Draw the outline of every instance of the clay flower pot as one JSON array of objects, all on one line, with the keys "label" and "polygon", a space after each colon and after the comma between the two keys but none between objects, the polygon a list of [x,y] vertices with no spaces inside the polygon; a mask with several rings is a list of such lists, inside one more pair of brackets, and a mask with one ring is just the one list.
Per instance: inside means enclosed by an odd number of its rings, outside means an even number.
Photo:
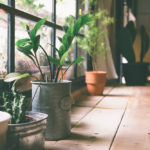
[{"label": "clay flower pot", "polygon": [[103,94],[104,87],[106,82],[106,77],[107,73],[102,71],[87,71],[85,77],[85,81],[87,85],[87,89],[89,93],[89,94],[94,95],[99,95]]}]

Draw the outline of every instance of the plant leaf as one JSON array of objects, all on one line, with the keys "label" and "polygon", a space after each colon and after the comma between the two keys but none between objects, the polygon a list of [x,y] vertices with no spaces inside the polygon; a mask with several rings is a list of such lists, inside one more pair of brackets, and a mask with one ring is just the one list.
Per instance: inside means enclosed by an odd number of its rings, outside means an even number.
[{"label": "plant leaf", "polygon": [[74,38],[78,33],[81,27],[91,21],[91,17],[87,14],[85,14],[78,18],[74,25],[69,27],[66,33],[63,37],[62,40],[62,44],[59,49],[60,57],[61,57],[63,56],[65,52],[67,52],[71,45]]},{"label": "plant leaf", "polygon": [[58,39],[62,44],[62,38],[60,37],[58,37]]},{"label": "plant leaf", "polygon": [[26,73],[22,74],[19,76],[18,77],[16,80],[17,81],[23,78],[29,77],[31,75],[29,73]]},{"label": "plant leaf", "polygon": [[40,35],[37,35],[34,40],[33,45],[33,51],[36,53],[39,47],[40,43]]},{"label": "plant leaf", "polygon": [[77,64],[81,63],[84,59],[83,57],[80,57],[76,59],[72,62],[75,64]]},{"label": "plant leaf", "polygon": [[38,21],[32,30],[30,32],[30,37],[33,42],[34,42],[34,40],[36,36],[37,31],[39,30],[42,25],[46,22],[46,18],[41,19],[39,22]]},{"label": "plant leaf", "polygon": [[4,79],[5,82],[11,82],[17,79],[21,74],[22,73],[11,73],[7,75],[6,75]]},{"label": "plant leaf", "polygon": [[50,56],[48,56],[50,61],[54,64],[59,65],[60,65],[60,63],[59,59],[54,58]]},{"label": "plant leaf", "polygon": [[66,51],[63,55],[60,60],[60,64],[61,66],[65,63],[64,62],[70,51],[69,49],[68,51]]},{"label": "plant leaf", "polygon": [[16,42],[16,46],[19,46],[17,47],[22,46],[23,46],[27,44],[29,41],[30,43],[30,39],[28,38],[23,38],[25,39],[21,39]]}]

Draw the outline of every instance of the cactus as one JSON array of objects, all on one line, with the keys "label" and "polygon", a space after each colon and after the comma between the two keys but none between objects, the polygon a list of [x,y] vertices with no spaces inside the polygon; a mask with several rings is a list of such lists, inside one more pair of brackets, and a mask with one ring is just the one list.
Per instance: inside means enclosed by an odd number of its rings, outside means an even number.
[{"label": "cactus", "polygon": [[11,116],[10,124],[16,124],[21,123],[26,121],[25,113],[27,108],[27,103],[26,99],[24,95],[17,91],[16,86],[17,81],[28,76],[29,76],[29,74],[25,74],[11,73],[6,76],[4,80],[5,82],[9,82],[14,81],[14,82],[10,91],[4,91],[2,97],[2,107],[1,105],[2,110],[8,112]]},{"label": "cactus", "polygon": [[[133,22],[131,21],[129,21],[126,27],[123,27],[120,31],[118,35],[118,48],[120,52],[128,61],[128,63],[135,63],[136,59],[135,61],[135,55],[133,47],[133,45],[136,35],[136,30]],[[140,62],[143,62],[143,59],[145,55],[148,50],[149,44],[149,38],[147,33],[143,25],[142,27],[141,25],[140,29],[141,45],[141,51],[140,58]]]},{"label": "cactus", "polygon": [[134,37],[135,36],[132,36],[131,32],[125,27],[123,27],[120,31],[118,35],[118,49],[123,56],[127,59],[129,63],[135,63],[135,55],[133,47]]},{"label": "cactus", "polygon": [[143,62],[144,57],[147,51],[148,51],[149,45],[149,38],[144,26],[142,25],[140,28],[141,42],[141,49],[140,58],[140,62]]}]

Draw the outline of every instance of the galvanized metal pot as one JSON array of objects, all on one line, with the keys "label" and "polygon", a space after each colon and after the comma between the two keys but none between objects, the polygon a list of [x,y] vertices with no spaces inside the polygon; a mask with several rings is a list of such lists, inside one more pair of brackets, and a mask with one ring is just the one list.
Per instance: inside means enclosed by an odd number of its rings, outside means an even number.
[{"label": "galvanized metal pot", "polygon": [[48,114],[47,126],[46,131],[46,139],[49,140],[57,140],[62,139],[70,135],[70,130],[71,126],[70,121],[71,99],[71,81],[65,80],[62,81],[64,82],[59,82],[55,83],[51,82],[32,82],[32,100],[33,98],[32,107],[32,111],[36,111],[46,113]]},{"label": "galvanized metal pot", "polygon": [[6,150],[44,150],[45,134],[46,124],[46,120],[48,116],[47,114],[34,112],[27,112],[27,116],[33,120],[31,121],[26,123],[14,124],[9,124],[8,127],[7,139]]}]

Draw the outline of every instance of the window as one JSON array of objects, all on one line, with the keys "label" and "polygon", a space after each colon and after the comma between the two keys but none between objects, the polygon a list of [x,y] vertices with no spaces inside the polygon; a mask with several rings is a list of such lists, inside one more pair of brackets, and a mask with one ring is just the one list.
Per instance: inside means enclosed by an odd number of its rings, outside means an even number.
[{"label": "window", "polygon": [[[28,58],[19,53],[15,46],[15,41],[19,39],[20,38],[25,37],[25,33],[27,35],[26,31],[25,30],[25,25],[28,24],[32,26],[38,21],[42,18],[47,18],[47,21],[42,31],[41,30],[43,37],[41,43],[52,56],[53,56],[57,55],[53,47],[46,43],[51,43],[52,45],[56,45],[58,48],[60,44],[57,38],[57,36],[63,36],[62,26],[63,26],[65,22],[65,18],[70,15],[73,15],[75,18],[76,12],[76,5],[78,0],[42,0],[8,0],[8,4],[6,0],[0,0],[0,31],[2,31],[0,37],[1,38],[0,43],[0,57],[2,61],[5,65],[1,65],[0,68],[0,75],[3,69],[4,74],[19,70],[19,67],[22,68],[23,65],[25,67],[20,71],[24,72],[31,72],[38,71],[33,66]],[[41,65],[45,70],[46,62],[42,54],[40,51],[39,53],[39,57]],[[72,52],[69,57],[68,60],[69,62],[69,59],[74,59],[75,55],[77,57],[74,53],[77,49],[77,48],[73,46],[72,48]],[[74,72],[72,72],[73,75],[67,78],[74,78]],[[54,67],[53,68],[53,72],[55,72]],[[74,68],[71,69],[74,70]]]},{"label": "window", "polygon": [[75,12],[76,6],[75,8],[76,4],[76,0],[61,0],[61,1],[59,0],[56,5],[56,23],[60,25],[64,25],[65,23],[65,18],[71,15],[74,16],[75,16]]},{"label": "window", "polygon": [[7,73],[7,33],[8,23],[7,18],[8,18],[7,14],[4,10],[0,9],[0,21],[1,19],[0,24],[0,78],[5,76]]},{"label": "window", "polygon": [[22,11],[29,13],[33,15],[35,15],[42,18],[48,18],[46,19],[50,21],[51,20],[52,4],[52,0],[16,0],[16,8]]}]

